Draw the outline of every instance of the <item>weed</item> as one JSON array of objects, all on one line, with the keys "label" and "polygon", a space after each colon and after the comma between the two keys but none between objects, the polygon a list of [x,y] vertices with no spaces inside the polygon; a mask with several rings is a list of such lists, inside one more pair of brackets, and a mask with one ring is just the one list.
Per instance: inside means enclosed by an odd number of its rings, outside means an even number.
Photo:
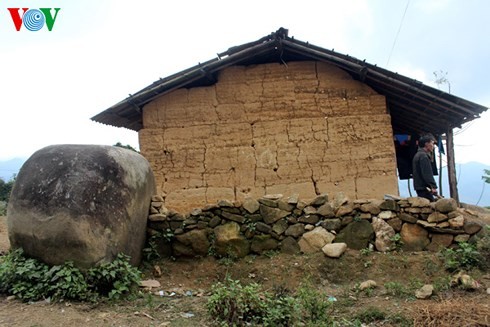
[{"label": "weed", "polygon": [[386,313],[374,307],[368,307],[368,308],[361,312],[355,315],[355,318],[363,323],[370,323],[378,321],[382,321],[386,319],[387,316]]},{"label": "weed", "polygon": [[370,247],[362,249],[359,251],[361,255],[365,256],[369,256],[373,251]]},{"label": "weed", "polygon": [[269,258],[271,258],[278,255],[279,253],[279,251],[277,250],[267,250],[262,253],[263,255]]},{"label": "weed", "polygon": [[139,282],[139,271],[129,264],[129,257],[120,254],[113,262],[93,268],[84,273],[74,266],[72,262],[67,262],[62,265],[49,266],[32,258],[27,258],[21,249],[11,250],[3,259],[0,266],[0,293],[12,294],[25,301],[34,301],[44,298],[49,298],[55,301],[63,299],[86,300],[94,301],[100,296],[107,296],[111,299],[119,299],[122,295],[131,293],[130,287]]},{"label": "weed", "polygon": [[444,277],[440,277],[436,279],[433,283],[435,293],[436,292],[441,292],[449,290],[451,287],[451,278],[450,276],[446,276]]},{"label": "weed", "polygon": [[243,287],[239,281],[227,277],[224,283],[218,283],[212,286],[212,293],[207,303],[208,313],[215,319],[218,324],[236,326],[252,325],[273,326],[294,326],[298,325],[311,326],[328,325],[332,323],[328,315],[328,311],[330,304],[327,300],[325,295],[312,288],[309,283],[303,284],[295,295],[283,287],[275,288],[274,294],[262,291],[256,282]]},{"label": "weed", "polygon": [[372,266],[373,262],[370,260],[366,261],[365,261],[363,265],[364,265],[365,268],[368,268]]},{"label": "weed", "polygon": [[391,239],[389,240],[393,242],[393,250],[397,251],[401,251],[401,250],[403,246],[403,242],[400,234],[398,233],[396,233],[393,237],[389,238]]},{"label": "weed", "polygon": [[151,262],[160,258],[160,255],[157,249],[157,240],[161,237],[161,233],[157,233],[153,235],[148,239],[147,240],[146,245],[143,249],[142,251],[144,260],[148,262]]},{"label": "weed", "polygon": [[106,296],[110,299],[120,299],[124,294],[131,293],[131,286],[138,284],[141,278],[141,274],[138,269],[130,265],[128,256],[123,254],[119,254],[114,261],[100,265],[89,270],[87,276],[89,282],[97,293]]},{"label": "weed", "polygon": [[384,284],[387,294],[395,297],[399,297],[400,298],[409,296],[410,294],[406,287],[400,283],[398,282],[388,282]]},{"label": "weed", "polygon": [[444,262],[444,266],[448,271],[453,272],[459,270],[468,270],[474,268],[482,268],[484,260],[480,252],[477,250],[476,245],[465,242],[460,242],[458,249],[452,249],[448,248],[441,251],[440,254]]}]

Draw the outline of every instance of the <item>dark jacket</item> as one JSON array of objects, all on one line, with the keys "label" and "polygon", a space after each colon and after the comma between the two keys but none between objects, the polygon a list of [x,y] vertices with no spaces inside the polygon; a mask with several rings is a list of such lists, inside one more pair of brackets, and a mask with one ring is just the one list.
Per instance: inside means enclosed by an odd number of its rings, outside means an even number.
[{"label": "dark jacket", "polygon": [[431,163],[431,159],[429,155],[423,148],[419,148],[413,159],[412,164],[413,172],[414,190],[427,190],[427,187],[437,189],[437,185],[433,176],[433,172]]}]

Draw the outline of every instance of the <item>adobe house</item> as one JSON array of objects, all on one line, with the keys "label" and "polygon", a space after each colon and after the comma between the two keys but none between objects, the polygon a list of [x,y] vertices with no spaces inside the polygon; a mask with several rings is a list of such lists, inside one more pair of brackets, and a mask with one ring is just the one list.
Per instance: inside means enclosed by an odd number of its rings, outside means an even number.
[{"label": "adobe house", "polygon": [[157,81],[92,118],[96,122],[138,131],[141,152],[149,161],[155,174],[159,191],[167,193],[166,204],[168,208],[183,212],[222,200],[241,201],[248,196],[257,198],[265,194],[298,194],[301,199],[313,199],[317,194],[343,192],[352,199],[367,198],[381,198],[385,194],[398,194],[397,160],[402,171],[404,154],[395,146],[394,135],[410,135],[413,140],[419,135],[429,132],[446,138],[452,188],[451,195],[457,198],[452,137],[452,129],[476,118],[488,108],[424,85],[420,82],[354,58],[289,37],[286,29],[281,29],[256,41],[230,48],[213,59]]}]

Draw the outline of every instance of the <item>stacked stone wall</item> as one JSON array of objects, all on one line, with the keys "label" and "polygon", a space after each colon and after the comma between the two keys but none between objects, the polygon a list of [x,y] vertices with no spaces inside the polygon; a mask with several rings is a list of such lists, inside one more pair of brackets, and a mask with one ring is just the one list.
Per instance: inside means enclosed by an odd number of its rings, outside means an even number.
[{"label": "stacked stone wall", "polygon": [[271,64],[231,67],[221,71],[216,85],[189,89],[180,89],[156,99],[143,108],[143,129],[139,132],[141,153],[149,160],[155,174],[159,191],[167,193],[167,207],[182,212],[224,199],[231,201],[243,201],[247,196],[257,198],[266,194],[279,193],[287,194],[298,193],[303,199],[312,199],[319,194],[342,191],[352,198],[380,197],[387,193],[397,194],[396,163],[390,117],[387,113],[385,99],[363,83],[353,80],[349,74],[331,65],[317,62],[292,62],[287,65]]},{"label": "stacked stone wall", "polygon": [[325,193],[308,202],[300,200],[297,194],[286,198],[279,194],[263,196],[257,200],[248,197],[242,204],[235,204],[226,200],[183,214],[167,209],[165,205],[165,198],[161,196],[154,196],[148,221],[148,236],[154,241],[158,242],[158,251],[162,254],[178,256],[204,256],[210,254],[221,256],[241,257],[251,253],[261,254],[266,251],[281,251],[287,253],[308,253],[325,250],[332,244],[359,250],[370,247],[383,252],[402,249],[408,251],[438,251],[443,248],[454,246],[459,242],[467,241],[482,229],[481,225],[466,217],[472,213],[464,209],[457,208],[456,203],[453,199],[441,199],[434,203],[422,198],[398,198],[394,196],[383,200],[351,200],[342,193],[338,193],[332,200]]}]

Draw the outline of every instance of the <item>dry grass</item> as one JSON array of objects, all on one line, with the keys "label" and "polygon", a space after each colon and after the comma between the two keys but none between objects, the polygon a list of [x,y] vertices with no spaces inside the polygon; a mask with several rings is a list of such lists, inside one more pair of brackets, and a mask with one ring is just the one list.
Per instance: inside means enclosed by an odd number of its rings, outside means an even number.
[{"label": "dry grass", "polygon": [[482,294],[481,296],[472,298],[464,297],[458,297],[449,299],[445,299],[439,302],[434,302],[418,305],[411,309],[411,315],[414,320],[414,326],[424,326],[439,327],[456,326],[460,327],[479,326],[490,326],[490,303],[488,295]]}]

